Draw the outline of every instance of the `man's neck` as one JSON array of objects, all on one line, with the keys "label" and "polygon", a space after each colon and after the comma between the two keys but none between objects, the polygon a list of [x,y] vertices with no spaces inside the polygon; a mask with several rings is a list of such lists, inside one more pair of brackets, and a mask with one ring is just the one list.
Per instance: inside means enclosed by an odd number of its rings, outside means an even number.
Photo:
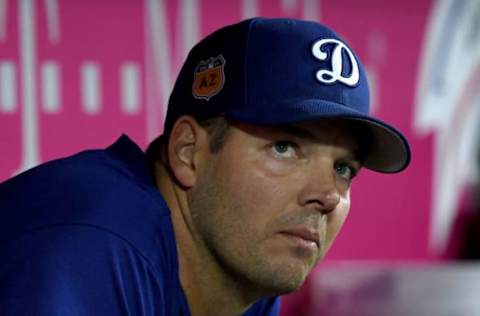
[{"label": "man's neck", "polygon": [[[157,165],[155,169],[155,176],[156,184],[170,209],[176,239],[179,267],[180,281],[188,302],[191,316],[210,315],[240,315],[256,300],[250,295],[252,291],[244,291],[240,285],[230,274],[225,271],[200,239],[195,237],[196,233],[194,228],[190,221],[189,207],[185,191],[174,183],[163,166]],[[248,297],[243,293],[249,293]]]}]

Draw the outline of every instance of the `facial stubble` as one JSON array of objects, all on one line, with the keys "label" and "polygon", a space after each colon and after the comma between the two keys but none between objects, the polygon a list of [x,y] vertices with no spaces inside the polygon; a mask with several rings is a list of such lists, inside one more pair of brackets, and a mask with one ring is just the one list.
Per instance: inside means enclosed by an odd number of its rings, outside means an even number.
[{"label": "facial stubble", "polygon": [[[232,182],[230,177],[220,172],[219,164],[211,163],[188,194],[191,213],[192,224],[197,235],[198,247],[204,247],[212,260],[224,274],[233,286],[237,286],[241,293],[248,299],[255,300],[261,297],[285,294],[293,291],[301,285],[306,277],[306,273],[299,271],[298,266],[289,262],[280,262],[275,253],[269,253],[268,248],[269,239],[274,238],[264,231],[265,227],[260,227],[253,221],[255,213],[248,205],[248,188],[242,188]],[[266,208],[270,205],[265,203]]]}]

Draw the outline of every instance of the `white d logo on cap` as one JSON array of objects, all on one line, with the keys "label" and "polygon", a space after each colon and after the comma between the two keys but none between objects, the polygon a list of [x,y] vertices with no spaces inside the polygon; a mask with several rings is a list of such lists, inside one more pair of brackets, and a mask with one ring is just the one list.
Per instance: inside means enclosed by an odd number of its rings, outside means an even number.
[{"label": "white d logo on cap", "polygon": [[[316,72],[316,78],[321,82],[328,84],[332,84],[338,81],[349,86],[355,86],[359,81],[359,71],[358,64],[352,51],[341,41],[334,39],[323,39],[314,43],[312,50],[312,54],[318,59],[322,61],[327,60],[327,53],[321,50],[324,44],[334,44],[335,46],[331,55],[331,70],[322,69]],[[343,57],[342,50],[346,51],[351,63],[351,74],[347,77],[342,76],[343,64]]]}]

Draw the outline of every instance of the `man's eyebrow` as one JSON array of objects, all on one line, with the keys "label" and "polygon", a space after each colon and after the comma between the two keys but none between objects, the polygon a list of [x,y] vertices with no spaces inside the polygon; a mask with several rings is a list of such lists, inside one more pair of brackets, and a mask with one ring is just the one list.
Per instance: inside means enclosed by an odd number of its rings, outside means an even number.
[{"label": "man's eyebrow", "polygon": [[365,152],[360,148],[354,148],[353,150],[343,156],[342,160],[350,160],[358,163],[361,165],[365,164],[364,163],[365,157]]},{"label": "man's eyebrow", "polygon": [[355,149],[351,154],[346,155],[346,159],[353,160],[363,165],[364,161],[364,156],[363,152],[359,149]]}]

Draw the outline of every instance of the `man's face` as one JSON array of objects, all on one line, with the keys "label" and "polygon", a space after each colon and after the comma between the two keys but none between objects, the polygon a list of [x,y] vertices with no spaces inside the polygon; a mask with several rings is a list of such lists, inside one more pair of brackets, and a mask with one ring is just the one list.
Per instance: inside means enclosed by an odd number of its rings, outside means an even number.
[{"label": "man's face", "polygon": [[286,293],[298,288],[315,265],[325,254],[347,216],[350,204],[350,180],[361,167],[357,159],[358,143],[347,123],[339,121],[325,121],[320,123],[305,123],[279,127],[261,127],[242,124],[233,124],[223,148],[217,153],[208,153],[199,167],[197,181],[188,194],[194,228],[199,242],[206,246],[221,267],[248,287],[259,289],[261,293],[270,295]]}]

